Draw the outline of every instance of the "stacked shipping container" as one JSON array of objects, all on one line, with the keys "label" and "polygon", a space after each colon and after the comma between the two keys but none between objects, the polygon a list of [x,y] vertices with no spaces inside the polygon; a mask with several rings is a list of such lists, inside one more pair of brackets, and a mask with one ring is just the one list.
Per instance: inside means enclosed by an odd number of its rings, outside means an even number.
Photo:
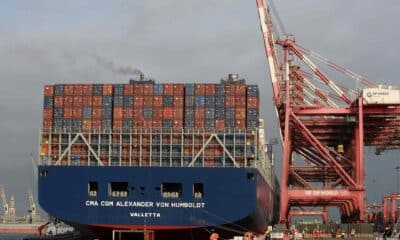
[{"label": "stacked shipping container", "polygon": [[[254,85],[247,85],[242,81],[229,81],[218,84],[156,84],[151,81],[131,81],[130,84],[81,84],[45,85],[44,93],[43,129],[51,134],[42,136],[42,155],[53,164],[61,157],[61,164],[86,165],[98,164],[95,155],[105,165],[176,166],[183,165],[187,166],[196,155],[202,165],[207,166],[215,166],[228,165],[233,162],[225,160],[232,157],[242,166],[250,158],[256,155],[257,138],[252,138],[253,134],[228,134],[220,135],[219,141],[211,137],[213,132],[220,131],[248,132],[258,127],[259,107],[258,87]],[[71,141],[71,136],[65,133],[86,133],[89,140],[92,152],[81,142],[74,143],[68,154],[63,153]],[[175,134],[183,132],[192,131],[192,134]],[[201,151],[209,138],[207,146]],[[225,144],[225,148],[221,145],[220,140]],[[102,133],[97,135],[88,133]]]}]

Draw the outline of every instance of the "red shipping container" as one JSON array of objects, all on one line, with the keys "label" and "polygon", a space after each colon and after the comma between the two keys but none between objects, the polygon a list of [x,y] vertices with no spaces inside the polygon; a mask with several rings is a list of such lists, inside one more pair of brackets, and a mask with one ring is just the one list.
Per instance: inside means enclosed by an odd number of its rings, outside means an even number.
[{"label": "red shipping container", "polygon": [[183,108],[174,108],[173,111],[173,117],[175,120],[179,120],[183,119]]},{"label": "red shipping container", "polygon": [[43,124],[42,127],[46,129],[48,129],[52,128],[52,120],[43,120]]},{"label": "red shipping container", "polygon": [[239,107],[246,107],[246,96],[242,96],[244,95],[240,96],[236,96],[235,99],[236,105],[234,106]]},{"label": "red shipping container", "polygon": [[91,128],[96,130],[100,130],[102,127],[102,121],[100,120],[93,119],[91,124]]},{"label": "red shipping container", "polygon": [[174,91],[173,88],[173,84],[163,84],[163,95],[173,95]]},{"label": "red shipping container", "polygon": [[153,106],[156,107],[162,107],[163,105],[163,97],[161,96],[153,96],[152,101],[153,99]]},{"label": "red shipping container", "polygon": [[181,120],[174,120],[173,123],[173,129],[179,129],[183,128],[183,121]]},{"label": "red shipping container", "polygon": [[156,107],[152,109],[152,118],[155,120],[161,120],[163,117],[163,108],[159,107]]},{"label": "red shipping container", "polygon": [[235,104],[235,102],[236,100],[234,96],[226,96],[225,99],[225,106],[228,107],[235,107],[236,102]]},{"label": "red shipping container", "polygon": [[195,128],[199,129],[203,129],[205,125],[205,123],[204,119],[195,119]]},{"label": "red shipping container", "polygon": [[251,96],[247,97],[247,108],[249,108],[258,109],[259,107],[259,101],[258,97],[249,97]]},{"label": "red shipping container", "polygon": [[163,119],[173,119],[173,108],[169,107],[164,107],[163,112]]},{"label": "red shipping container", "polygon": [[94,107],[93,109],[92,107],[92,119],[100,119],[98,120],[102,119],[102,108],[98,107]]},{"label": "red shipping container", "polygon": [[122,107],[114,107],[113,110],[113,119],[118,120],[124,119],[123,118],[123,114],[124,112]]},{"label": "red shipping container", "polygon": [[44,96],[53,96],[54,94],[54,85],[45,85],[44,88]]},{"label": "red shipping container", "polygon": [[103,84],[103,95],[106,96],[112,96],[113,94],[113,85],[111,84]]},{"label": "red shipping container", "polygon": [[153,103],[153,97],[151,96],[144,96],[143,99],[143,106],[146,107],[152,107]]},{"label": "red shipping container", "polygon": [[154,95],[153,94],[153,89],[154,85],[152,84],[143,84],[143,95],[150,96]]},{"label": "red shipping container", "polygon": [[143,110],[142,108],[134,108],[133,111],[133,119],[138,120],[142,120],[144,119]]},{"label": "red shipping container", "polygon": [[113,123],[113,129],[116,130],[121,130],[123,126],[123,121],[121,120],[114,120]]},{"label": "red shipping container", "polygon": [[144,100],[143,96],[135,96],[134,99],[134,106],[137,107],[142,107],[143,105],[143,100]]},{"label": "red shipping container", "polygon": [[205,112],[204,107],[198,107],[196,108],[195,109],[195,119],[204,120],[205,116]]},{"label": "red shipping container", "polygon": [[86,96],[86,95],[82,97],[82,105],[87,107],[91,107],[92,105],[92,97],[90,96]]},{"label": "red shipping container", "polygon": [[215,128],[219,130],[224,130],[225,128],[225,120],[221,119],[217,119],[216,121],[215,119]]},{"label": "red shipping container", "polygon": [[224,152],[223,147],[221,146],[215,146],[214,151],[215,156],[222,156]]},{"label": "red shipping container", "polygon": [[130,96],[134,94],[134,89],[133,84],[125,84],[124,87],[124,95]]},{"label": "red shipping container", "polygon": [[63,115],[65,119],[71,119],[73,116],[73,109],[71,108],[64,108],[64,110]]},{"label": "red shipping container", "polygon": [[245,129],[246,127],[246,121],[244,120],[236,120],[235,123],[235,128],[238,129]]},{"label": "red shipping container", "polygon": [[215,94],[215,84],[205,84],[205,90],[204,95],[209,96],[214,96]]},{"label": "red shipping container", "polygon": [[53,118],[53,110],[51,109],[43,109],[43,119],[46,120],[52,120]]},{"label": "red shipping container", "polygon": [[65,84],[64,87],[64,95],[70,95],[68,96],[74,95],[74,85],[72,84]]},{"label": "red shipping container", "polygon": [[235,85],[235,93],[238,97],[238,95],[243,96],[247,95],[246,94],[247,89],[246,84],[240,83],[236,84]]},{"label": "red shipping container", "polygon": [[234,96],[235,94],[235,84],[226,84],[225,87],[225,94],[228,96]]},{"label": "red shipping container", "polygon": [[125,119],[131,119],[133,116],[133,109],[129,107],[129,108],[127,107],[123,109],[123,115]]},{"label": "red shipping container", "polygon": [[134,121],[133,119],[133,127],[136,128],[142,128],[143,124],[143,120],[139,120],[135,119]]},{"label": "red shipping container", "polygon": [[152,127],[155,128],[162,128],[162,120],[152,120]]},{"label": "red shipping container", "polygon": [[83,99],[82,96],[74,96],[73,99],[73,106],[76,107],[82,107],[83,103]]},{"label": "red shipping container", "polygon": [[64,97],[62,96],[55,96],[54,99],[54,107],[63,107],[64,105]]},{"label": "red shipping container", "polygon": [[133,89],[134,95],[143,95],[143,84],[133,84]]},{"label": "red shipping container", "polygon": [[235,119],[240,120],[238,119],[242,120],[246,119],[246,108],[240,107],[239,107],[235,109]]},{"label": "red shipping container", "polygon": [[92,121],[91,119],[84,119],[82,122],[82,129],[87,131],[91,129]]},{"label": "red shipping container", "polygon": [[82,118],[82,108],[73,108],[73,118],[76,119]]},{"label": "red shipping container", "polygon": [[83,87],[83,95],[87,96],[91,96],[93,92],[92,84],[84,84]]},{"label": "red shipping container", "polygon": [[73,98],[75,97],[71,96],[68,95],[63,97],[63,103],[64,101],[63,106],[66,107],[72,107],[73,105]]},{"label": "red shipping container", "polygon": [[173,93],[175,96],[178,95],[183,96],[184,94],[184,84],[174,84],[173,87]]},{"label": "red shipping container", "polygon": [[184,103],[184,97],[182,96],[174,96],[174,100],[173,105],[175,107],[182,107]]},{"label": "red shipping container", "polygon": [[83,95],[83,85],[79,84],[75,84],[74,87],[74,95]]},{"label": "red shipping container", "polygon": [[95,107],[102,107],[102,96],[92,96],[92,106]]},{"label": "red shipping container", "polygon": [[205,89],[205,84],[195,84],[195,95],[199,96],[204,95]]},{"label": "red shipping container", "polygon": [[143,128],[149,129],[152,128],[152,120],[144,120],[143,123]]}]

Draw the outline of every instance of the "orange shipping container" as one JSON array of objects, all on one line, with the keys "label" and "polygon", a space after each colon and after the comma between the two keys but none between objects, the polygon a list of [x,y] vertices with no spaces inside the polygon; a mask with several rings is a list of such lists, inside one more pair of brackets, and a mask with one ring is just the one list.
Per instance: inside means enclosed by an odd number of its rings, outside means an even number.
[{"label": "orange shipping container", "polygon": [[111,84],[103,84],[103,95],[106,96],[112,96],[113,94],[113,85]]},{"label": "orange shipping container", "polygon": [[204,95],[205,89],[205,85],[203,84],[195,84],[195,95],[199,96]]},{"label": "orange shipping container", "polygon": [[244,120],[236,120],[235,123],[235,128],[238,129],[245,129],[246,127],[246,121]]},{"label": "orange shipping container", "polygon": [[100,119],[98,120],[102,119],[102,108],[98,107],[94,107],[93,109],[92,107],[92,118],[95,119]]},{"label": "orange shipping container", "polygon": [[152,120],[152,127],[155,128],[161,128],[162,126],[162,120]]},{"label": "orange shipping container", "polygon": [[113,129],[116,130],[121,130],[123,126],[123,121],[121,120],[114,120],[113,123]]},{"label": "orange shipping container", "polygon": [[174,92],[173,85],[174,84],[164,84],[163,87],[163,94],[166,95],[170,95],[172,96]]},{"label": "orange shipping container", "polygon": [[83,87],[83,95],[87,96],[91,96],[93,92],[92,85],[93,84],[84,84]]},{"label": "orange shipping container", "polygon": [[71,119],[73,116],[73,109],[71,108],[64,108],[64,110],[63,114],[65,119]]},{"label": "orange shipping container", "polygon": [[259,107],[259,101],[258,97],[247,97],[247,108],[253,108],[258,109]]},{"label": "orange shipping container", "polygon": [[173,93],[176,97],[176,95],[180,95],[183,96],[184,94],[184,84],[174,84],[173,87]]},{"label": "orange shipping container", "polygon": [[90,130],[91,129],[92,121],[89,119],[84,119],[82,122],[82,129],[86,131]]},{"label": "orange shipping container", "polygon": [[205,91],[204,95],[209,96],[214,96],[215,94],[215,84],[205,84]]},{"label": "orange shipping container", "polygon": [[83,85],[79,84],[75,84],[74,87],[74,95],[83,95]]},{"label": "orange shipping container", "polygon": [[52,120],[43,120],[43,128],[48,129],[52,128]]},{"label": "orange shipping container", "polygon": [[51,109],[43,109],[43,119],[46,120],[52,120],[53,118],[53,110]]},{"label": "orange shipping container", "polygon": [[143,84],[133,84],[133,89],[134,95],[143,95]]},{"label": "orange shipping container", "polygon": [[199,120],[203,119],[204,121],[205,116],[205,112],[204,107],[199,107],[195,108],[195,119],[201,119]]},{"label": "orange shipping container", "polygon": [[239,107],[235,109],[235,119],[240,120],[238,119],[242,120],[246,119],[246,108],[240,107]]},{"label": "orange shipping container", "polygon": [[63,107],[64,105],[64,97],[62,96],[55,96],[54,99],[54,106],[57,107]]},{"label": "orange shipping container", "polygon": [[142,107],[143,105],[143,96],[135,96],[134,99],[134,106],[137,107]]},{"label": "orange shipping container", "polygon": [[174,96],[174,101],[173,103],[174,107],[182,107],[183,105],[184,100],[183,96]]},{"label": "orange shipping container", "polygon": [[65,86],[64,84],[64,95],[68,95],[70,96],[74,95],[74,85],[70,84],[66,84]]},{"label": "orange shipping container", "polygon": [[123,118],[123,108],[121,107],[114,107],[113,110],[113,119],[118,120],[124,119]]},{"label": "orange shipping container", "polygon": [[204,119],[195,119],[195,128],[202,129],[204,128],[205,124],[205,123]]},{"label": "orange shipping container", "polygon": [[143,95],[150,96],[154,95],[153,94],[153,86],[155,85],[151,84],[143,84]]},{"label": "orange shipping container", "polygon": [[143,123],[143,128],[147,128],[148,129],[152,128],[152,120],[144,120]]},{"label": "orange shipping container", "polygon": [[156,107],[162,107],[163,105],[163,97],[161,96],[153,96],[152,101],[153,99],[153,106]]},{"label": "orange shipping container", "polygon": [[235,99],[236,105],[234,106],[239,107],[246,107],[246,96],[242,96],[244,95],[240,96],[236,96]]},{"label": "orange shipping container", "polygon": [[141,120],[144,119],[143,110],[144,109],[138,108],[134,108],[133,111],[133,119],[137,120]]},{"label": "orange shipping container", "polygon": [[92,106],[92,97],[90,96],[83,96],[82,105],[85,106],[89,107]]},{"label": "orange shipping container", "polygon": [[125,119],[131,119],[133,116],[133,109],[129,107],[127,107],[123,109],[123,115]]},{"label": "orange shipping container", "polygon": [[95,107],[102,107],[102,96],[92,96],[92,106]]},{"label": "orange shipping container", "polygon": [[73,102],[74,98],[73,100],[74,97],[72,96],[66,95],[68,96],[64,96],[63,99],[64,103],[63,106],[66,107],[71,107],[73,106]]},{"label": "orange shipping container", "polygon": [[139,120],[135,119],[133,121],[133,127],[136,128],[142,128],[143,124],[143,120]]},{"label": "orange shipping container", "polygon": [[173,109],[169,107],[164,107],[163,112],[163,119],[172,119],[173,117]]},{"label": "orange shipping container", "polygon": [[217,119],[216,121],[215,119],[215,128],[219,130],[221,130],[225,129],[225,120],[221,119]]},{"label": "orange shipping container", "polygon": [[134,91],[134,89],[133,84],[125,84],[124,87],[124,95],[130,96],[133,95]]},{"label": "orange shipping container", "polygon": [[54,94],[54,85],[45,85],[44,88],[44,96],[53,96]]},{"label": "orange shipping container", "polygon": [[73,101],[73,106],[76,107],[81,107],[83,104],[83,100],[82,96],[74,96]]},{"label": "orange shipping container", "polygon": [[175,120],[179,120],[183,119],[183,108],[174,108],[173,111],[173,117]]},{"label": "orange shipping container", "polygon": [[97,120],[93,119],[91,124],[91,128],[97,130],[98,130],[102,128],[102,122],[101,120]]},{"label": "orange shipping container", "polygon": [[174,120],[173,123],[173,129],[179,129],[183,128],[183,121],[181,120]]},{"label": "orange shipping container", "polygon": [[235,104],[235,102],[236,100],[234,96],[226,96],[225,99],[225,105],[227,108],[234,107],[235,107],[236,102]]},{"label": "orange shipping container", "polygon": [[153,108],[152,111],[152,118],[155,120],[161,120],[163,117],[163,108],[159,107],[155,107],[157,108]]},{"label": "orange shipping container", "polygon": [[143,106],[146,107],[152,107],[153,103],[153,97],[151,96],[144,96],[143,99]]},{"label": "orange shipping container", "polygon": [[246,94],[246,84],[240,83],[239,84],[235,84],[235,93],[238,97],[238,95],[243,96],[247,95]]},{"label": "orange shipping container", "polygon": [[76,119],[81,118],[82,116],[82,108],[73,108],[73,118]]}]

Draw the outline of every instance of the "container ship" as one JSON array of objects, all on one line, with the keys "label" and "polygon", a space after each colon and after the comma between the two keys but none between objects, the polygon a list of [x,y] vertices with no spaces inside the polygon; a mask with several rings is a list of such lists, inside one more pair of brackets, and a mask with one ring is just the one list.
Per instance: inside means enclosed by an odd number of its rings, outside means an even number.
[{"label": "container ship", "polygon": [[273,162],[268,153],[264,138],[264,123],[259,117],[259,90],[257,85],[249,85],[235,74],[230,74],[228,78],[216,83],[199,84],[157,83],[142,76],[125,84],[57,84],[44,86],[43,124],[40,131],[40,143],[38,171],[39,203],[44,210],[54,217],[73,226],[84,233],[94,233],[100,238],[110,239],[111,235],[138,234],[146,239],[206,238],[215,230],[227,237],[250,231],[261,233],[276,220],[278,208],[278,185],[274,175]]}]

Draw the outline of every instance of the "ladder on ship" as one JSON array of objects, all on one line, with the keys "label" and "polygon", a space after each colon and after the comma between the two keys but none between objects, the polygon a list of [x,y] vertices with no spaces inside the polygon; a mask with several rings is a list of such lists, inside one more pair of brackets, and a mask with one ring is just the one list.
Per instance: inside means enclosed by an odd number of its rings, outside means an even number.
[{"label": "ladder on ship", "polygon": [[131,235],[139,236],[137,235],[141,235],[143,236],[143,240],[155,240],[155,236],[154,231],[148,230],[120,230],[116,229],[112,231],[112,240],[119,240],[130,239],[128,238],[133,236]]}]

